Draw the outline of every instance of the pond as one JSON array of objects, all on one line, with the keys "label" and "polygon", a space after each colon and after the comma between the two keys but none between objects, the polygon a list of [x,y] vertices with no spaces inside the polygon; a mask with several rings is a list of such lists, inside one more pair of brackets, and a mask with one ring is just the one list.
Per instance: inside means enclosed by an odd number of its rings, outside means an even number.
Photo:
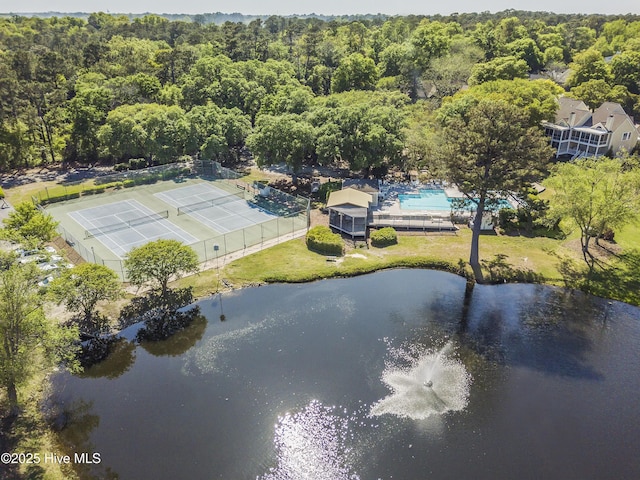
[{"label": "pond", "polygon": [[392,270],[355,278],[330,280],[300,285],[275,285],[243,290],[199,301],[204,316],[171,340],[137,346],[122,342],[114,356],[80,376],[59,373],[54,379],[53,399],[66,423],[59,435],[68,452],[100,453],[101,464],[82,466],[82,478],[106,478],[117,473],[119,479],[258,479],[262,480],[423,479],[635,479],[640,478],[640,401],[639,347],[640,343],[640,309],[560,289],[533,285],[478,286],[465,292],[465,280],[448,273],[419,270]]}]

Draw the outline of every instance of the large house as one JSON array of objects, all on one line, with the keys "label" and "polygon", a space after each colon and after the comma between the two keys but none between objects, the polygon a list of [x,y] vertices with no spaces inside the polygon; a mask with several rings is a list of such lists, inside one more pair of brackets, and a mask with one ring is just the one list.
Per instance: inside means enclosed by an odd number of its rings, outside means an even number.
[{"label": "large house", "polygon": [[615,155],[625,150],[630,152],[637,145],[639,136],[638,130],[633,121],[618,103],[606,102],[592,113],[584,102],[566,97],[559,97],[559,106],[554,123],[544,121],[545,132],[551,139],[551,144],[556,150],[556,158],[565,155],[575,158],[582,157],[599,157],[610,152]]}]

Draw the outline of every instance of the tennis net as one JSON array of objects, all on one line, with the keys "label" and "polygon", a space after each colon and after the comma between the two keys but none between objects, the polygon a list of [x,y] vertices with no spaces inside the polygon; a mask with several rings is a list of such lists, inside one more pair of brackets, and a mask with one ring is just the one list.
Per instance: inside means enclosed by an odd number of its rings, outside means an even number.
[{"label": "tennis net", "polygon": [[123,230],[136,226],[161,220],[169,217],[169,210],[164,210],[166,211],[155,212],[151,214],[140,216],[127,221],[111,224],[91,229],[85,230],[85,239],[92,238],[96,236],[116,231]]},{"label": "tennis net", "polygon": [[182,206],[177,208],[177,215],[189,214],[191,212],[200,210],[233,202],[244,199],[244,191],[240,192],[242,193],[228,195],[194,203],[192,204]]}]

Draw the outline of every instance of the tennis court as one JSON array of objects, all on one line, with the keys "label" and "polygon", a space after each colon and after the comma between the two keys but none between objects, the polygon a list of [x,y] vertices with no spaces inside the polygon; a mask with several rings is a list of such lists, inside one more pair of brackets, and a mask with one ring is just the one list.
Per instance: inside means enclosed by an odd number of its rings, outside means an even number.
[{"label": "tennis court", "polygon": [[216,231],[223,234],[249,227],[276,218],[276,215],[247,201],[245,197],[245,190],[240,190],[233,194],[207,183],[196,184],[161,192],[154,194],[157,198],[176,208],[178,215],[186,214]]},{"label": "tennis court", "polygon": [[122,258],[133,248],[161,238],[166,239],[174,239],[189,245],[199,240],[167,220],[169,211],[155,212],[137,201],[132,199],[128,199],[85,209],[69,212],[68,215],[85,229],[85,239],[93,237],[118,256],[118,258]]}]

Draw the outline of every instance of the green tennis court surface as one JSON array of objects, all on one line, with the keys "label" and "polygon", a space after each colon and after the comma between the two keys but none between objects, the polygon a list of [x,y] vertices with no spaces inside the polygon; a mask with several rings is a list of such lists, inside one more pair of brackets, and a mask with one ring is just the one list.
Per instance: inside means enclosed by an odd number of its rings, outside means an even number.
[{"label": "green tennis court surface", "polygon": [[276,215],[250,202],[245,198],[246,194],[245,190],[238,189],[238,192],[230,193],[207,183],[201,183],[157,193],[154,195],[176,209],[178,215],[187,214],[203,224],[209,226],[214,230],[223,233],[227,233],[262,223],[274,219]]},{"label": "green tennis court surface", "polygon": [[178,178],[125,188],[110,189],[105,192],[51,204],[45,209],[60,223],[58,230],[63,237],[86,261],[103,264],[118,272],[122,279],[127,280],[122,259],[131,248],[159,238],[176,239],[192,247],[203,262],[304,229],[307,225],[307,214],[302,199],[271,189],[266,192],[234,178],[203,178],[198,175],[187,175]]},{"label": "green tennis court surface", "polygon": [[155,212],[134,200],[123,200],[103,205],[74,211],[67,214],[85,229],[85,239],[94,238],[110,250],[119,258],[124,257],[129,250],[158,239],[174,239],[189,245],[199,240],[168,220],[168,211],[160,212]]}]

